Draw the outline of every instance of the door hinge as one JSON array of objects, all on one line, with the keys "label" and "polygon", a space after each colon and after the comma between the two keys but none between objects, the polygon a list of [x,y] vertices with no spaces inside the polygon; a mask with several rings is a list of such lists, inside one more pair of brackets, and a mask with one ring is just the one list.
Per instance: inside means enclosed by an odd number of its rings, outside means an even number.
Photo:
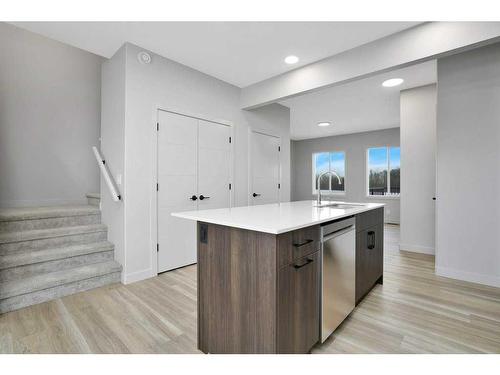
[{"label": "door hinge", "polygon": [[160,184],[156,183],[156,191],[159,191],[159,185]]},{"label": "door hinge", "polygon": [[158,242],[156,246],[157,252],[159,252],[159,246]]},{"label": "door hinge", "polygon": [[229,143],[232,143],[232,137],[229,137]]},{"label": "door hinge", "polygon": [[157,124],[157,131],[159,131],[159,122],[157,122],[156,126]]},{"label": "door hinge", "polygon": [[230,182],[229,184],[229,190],[233,189],[232,188],[232,184]]},{"label": "door hinge", "polygon": [[278,183],[278,189],[280,189],[280,183]]}]

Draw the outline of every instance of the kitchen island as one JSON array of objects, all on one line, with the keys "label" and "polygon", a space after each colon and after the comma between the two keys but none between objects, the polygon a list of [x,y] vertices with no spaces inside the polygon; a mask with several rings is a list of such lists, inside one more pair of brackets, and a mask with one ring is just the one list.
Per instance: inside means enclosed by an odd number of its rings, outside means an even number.
[{"label": "kitchen island", "polygon": [[197,221],[198,313],[198,348],[205,353],[307,353],[320,339],[321,281],[321,227],[348,217],[354,219],[356,231],[355,258],[355,299],[357,304],[376,283],[382,283],[383,261],[383,204],[356,204],[337,202],[328,202],[321,207],[316,207],[314,200],[265,205],[173,213],[177,217]]}]

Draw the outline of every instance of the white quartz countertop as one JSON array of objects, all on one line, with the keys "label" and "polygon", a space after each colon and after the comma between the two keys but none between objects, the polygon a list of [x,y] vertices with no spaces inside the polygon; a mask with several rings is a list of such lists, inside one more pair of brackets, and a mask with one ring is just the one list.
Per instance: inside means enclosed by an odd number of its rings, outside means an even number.
[{"label": "white quartz countertop", "polygon": [[238,207],[173,213],[171,215],[180,218],[227,226],[256,231],[274,234],[279,234],[306,227],[330,221],[383,207],[385,204],[377,203],[366,203],[336,202],[334,203],[356,204],[356,206],[347,208],[323,207],[319,208],[314,206],[316,201],[302,201]]}]

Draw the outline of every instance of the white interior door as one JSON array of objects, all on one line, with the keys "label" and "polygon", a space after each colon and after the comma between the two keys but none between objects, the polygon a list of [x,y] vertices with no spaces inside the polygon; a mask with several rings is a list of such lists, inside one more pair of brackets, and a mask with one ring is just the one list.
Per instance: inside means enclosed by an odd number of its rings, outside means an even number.
[{"label": "white interior door", "polygon": [[230,188],[232,157],[230,139],[232,129],[228,126],[159,110],[158,153],[158,181],[159,187],[157,197],[158,211],[158,273],[196,263],[196,223],[188,220],[172,217],[170,213],[192,210],[229,207],[231,203],[231,192]]},{"label": "white interior door", "polygon": [[208,209],[230,207],[230,196],[231,168],[231,160],[230,127],[221,124],[199,120],[198,141],[198,208],[201,210]]},{"label": "white interior door", "polygon": [[251,132],[251,172],[250,197],[250,201],[252,205],[275,203],[279,202],[280,174],[280,138],[253,131]]},{"label": "white interior door", "polygon": [[189,264],[196,263],[196,222],[170,216],[172,212],[196,210],[198,206],[198,200],[193,200],[189,198],[197,195],[197,154],[198,120],[185,116],[159,111],[158,152],[158,181],[159,187],[157,197],[158,213],[158,273],[184,266]]}]

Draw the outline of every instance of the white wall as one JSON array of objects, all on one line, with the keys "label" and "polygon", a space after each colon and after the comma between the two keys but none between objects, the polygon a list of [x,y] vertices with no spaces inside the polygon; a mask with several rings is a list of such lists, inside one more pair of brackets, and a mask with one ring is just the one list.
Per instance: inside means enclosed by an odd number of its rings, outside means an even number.
[{"label": "white wall", "polygon": [[0,206],[29,206],[86,203],[85,193],[99,191],[99,171],[90,147],[98,145],[100,116],[100,80],[102,58],[92,54],[0,22]]},{"label": "white wall", "polygon": [[436,190],[436,85],[424,86],[402,91],[400,97],[401,174],[401,192],[400,249],[410,251],[431,254],[435,253],[435,203],[434,199]]},{"label": "white wall", "polygon": [[[126,50],[123,46],[116,53],[113,58],[105,61],[102,66],[102,82],[101,141],[101,152],[108,168],[115,180],[121,175],[123,180],[125,168],[125,107],[126,77],[125,73],[126,63]],[[101,198],[102,222],[108,226],[108,240],[115,245],[114,257],[121,265],[125,264],[125,240],[124,236],[125,204],[121,202],[114,202],[103,178],[100,186]],[[118,188],[123,199],[126,196],[123,183]],[[124,273],[122,273],[122,282],[124,279]]]},{"label": "white wall", "polygon": [[[285,201],[289,199],[289,120],[289,109],[280,105],[275,105],[250,112],[239,109],[240,89],[224,82],[175,62],[151,53],[152,62],[146,65],[138,62],[137,54],[144,49],[131,44],[125,44],[125,56],[117,55],[111,59],[125,60],[125,133],[123,163],[124,189],[124,220],[123,239],[124,264],[123,281],[127,283],[146,278],[156,274],[156,193],[155,189],[156,145],[156,117],[158,108],[212,120],[230,121],[234,127],[235,172],[234,177],[234,187],[235,201],[237,205],[246,205],[248,200],[248,138],[250,126],[282,137],[283,161],[282,195]],[[105,128],[114,126],[110,121],[102,121],[102,140],[104,149],[113,132],[106,132]],[[108,215],[109,207],[103,206],[103,216]],[[103,75],[103,88],[108,78]],[[122,61],[114,69],[121,69]]]},{"label": "white wall", "polygon": [[492,285],[500,287],[500,115],[500,43],[492,46],[438,60],[437,129],[437,231],[436,270],[439,275]]},{"label": "white wall", "polygon": [[312,155],[317,152],[334,151],[344,151],[346,155],[346,174],[345,181],[346,195],[334,195],[332,199],[354,202],[360,202],[385,203],[385,221],[391,223],[399,223],[400,217],[400,203],[398,198],[385,198],[367,197],[366,191],[367,181],[366,150],[371,147],[390,146],[400,146],[400,132],[398,127],[390,129],[320,138],[296,141],[292,141],[292,201],[314,199],[312,192]]}]

